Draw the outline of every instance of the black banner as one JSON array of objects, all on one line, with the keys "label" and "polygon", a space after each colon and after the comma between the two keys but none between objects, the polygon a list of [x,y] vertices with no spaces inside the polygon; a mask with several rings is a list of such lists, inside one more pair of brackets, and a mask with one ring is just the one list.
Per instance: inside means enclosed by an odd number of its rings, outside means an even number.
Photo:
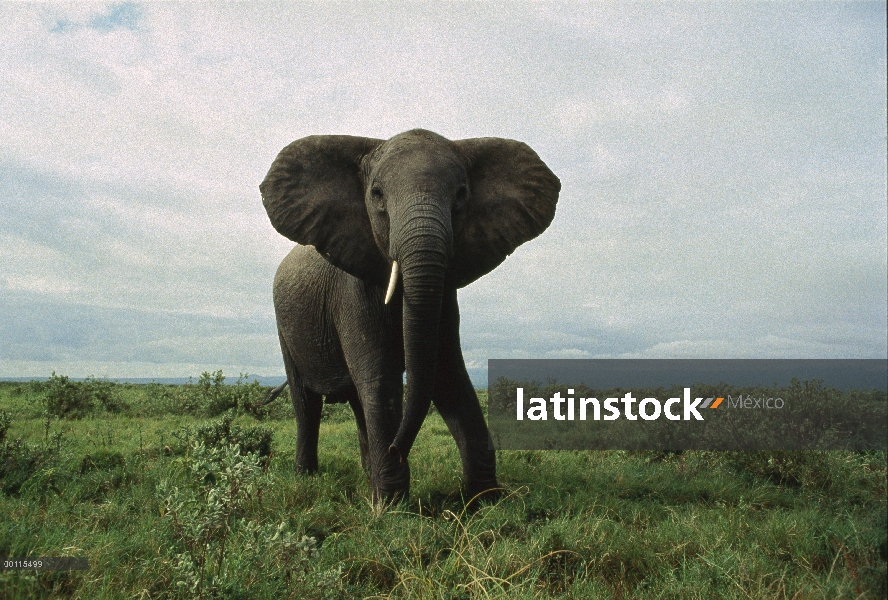
[{"label": "black banner", "polygon": [[488,360],[488,390],[489,422],[494,448],[502,450],[579,449],[620,450],[888,450],[888,360],[637,360]]}]

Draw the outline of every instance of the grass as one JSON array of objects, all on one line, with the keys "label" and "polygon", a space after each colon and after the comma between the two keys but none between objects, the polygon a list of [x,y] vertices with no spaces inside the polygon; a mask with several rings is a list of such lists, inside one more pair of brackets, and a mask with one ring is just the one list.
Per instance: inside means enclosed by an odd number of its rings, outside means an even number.
[{"label": "grass", "polygon": [[[231,431],[265,426],[273,431],[270,460],[237,452],[227,437],[218,442],[228,458],[198,450],[200,425],[221,422],[211,407],[224,406],[227,387],[94,384],[106,400],[65,419],[46,414],[49,385],[0,383],[0,409],[11,417],[1,442],[8,457],[17,458],[23,485],[0,495],[0,556],[88,556],[91,567],[85,571],[0,571],[0,598],[513,598],[884,598],[887,594],[886,452],[731,452],[518,451],[498,452],[498,475],[507,492],[503,500],[468,514],[459,491],[461,466],[455,444],[437,413],[429,414],[410,457],[413,480],[410,501],[383,511],[371,504],[368,479],[361,469],[355,426],[348,405],[326,405],[320,445],[321,469],[314,477],[294,473],[295,425],[285,398],[259,421],[234,405]],[[232,497],[231,466],[241,471]],[[170,498],[174,487],[180,503],[174,511]]]}]

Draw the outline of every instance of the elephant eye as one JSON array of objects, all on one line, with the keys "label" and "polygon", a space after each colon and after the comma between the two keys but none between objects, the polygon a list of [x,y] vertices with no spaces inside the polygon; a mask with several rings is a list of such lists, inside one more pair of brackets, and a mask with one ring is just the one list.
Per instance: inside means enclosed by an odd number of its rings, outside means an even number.
[{"label": "elephant eye", "polygon": [[380,187],[374,185],[371,189],[371,198],[374,204],[377,209],[384,210],[383,193]]}]

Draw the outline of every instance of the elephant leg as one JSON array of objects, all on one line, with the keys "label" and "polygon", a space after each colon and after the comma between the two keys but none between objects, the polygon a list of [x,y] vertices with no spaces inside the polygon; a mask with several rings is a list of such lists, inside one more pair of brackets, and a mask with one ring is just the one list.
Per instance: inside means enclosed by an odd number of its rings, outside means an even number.
[{"label": "elephant leg", "polygon": [[[303,388],[299,388],[299,393],[293,395],[293,403],[297,420],[297,443],[296,464],[298,470],[310,473],[316,472],[318,468],[318,447],[319,433],[323,403],[321,394]],[[291,384],[291,390],[295,389]]]},{"label": "elephant leg", "polygon": [[366,436],[372,489],[374,502],[389,502],[405,499],[409,493],[410,473],[407,459],[390,453],[389,447],[396,433],[401,420],[403,387],[399,379],[381,377],[357,386],[366,427]]},{"label": "elephant leg", "polygon": [[445,422],[459,449],[462,465],[465,490],[469,498],[484,493],[485,497],[494,497],[498,495],[499,485],[496,476],[496,464],[495,453],[490,442],[490,436],[477,395],[466,372],[463,370],[464,378],[455,373],[453,378],[442,378],[437,386],[434,401],[436,407]]},{"label": "elephant leg", "polygon": [[496,498],[499,494],[499,484],[496,477],[496,461],[484,415],[477,395],[466,370],[459,341],[459,315],[455,291],[445,299],[439,340],[438,363],[434,401],[435,405],[455,440],[461,457],[465,490],[469,498],[484,493],[485,497]]},{"label": "elephant leg", "polygon": [[312,391],[305,388],[285,343],[281,337],[281,344],[287,377],[297,422],[296,457],[296,467],[298,471],[312,473],[318,471],[318,444],[320,423],[323,405],[321,394]]},{"label": "elephant leg", "polygon": [[347,398],[356,419],[358,438],[361,455],[361,464],[365,472],[370,473],[371,469],[371,463],[367,432],[367,426],[363,408],[360,402],[357,392],[353,390],[349,394]]}]

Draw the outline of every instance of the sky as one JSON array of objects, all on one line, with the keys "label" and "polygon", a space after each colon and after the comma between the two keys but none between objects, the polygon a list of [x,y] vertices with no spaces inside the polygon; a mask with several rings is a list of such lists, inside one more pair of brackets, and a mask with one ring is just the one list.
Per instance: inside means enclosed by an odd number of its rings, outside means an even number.
[{"label": "sky", "polygon": [[886,3],[371,3],[349,4],[204,3],[78,4],[0,4],[0,342],[0,377],[186,377],[222,368],[226,374],[283,375],[271,294],[273,273],[294,244],[275,232],[264,213],[258,187],[279,150],[295,139],[314,134],[348,134],[386,139],[418,126],[452,139],[495,136],[529,143],[563,183],[554,222],[540,237],[518,248],[499,268],[460,291],[462,348],[474,380],[481,382],[490,358],[885,358],[888,353],[888,206],[886,198]]}]

